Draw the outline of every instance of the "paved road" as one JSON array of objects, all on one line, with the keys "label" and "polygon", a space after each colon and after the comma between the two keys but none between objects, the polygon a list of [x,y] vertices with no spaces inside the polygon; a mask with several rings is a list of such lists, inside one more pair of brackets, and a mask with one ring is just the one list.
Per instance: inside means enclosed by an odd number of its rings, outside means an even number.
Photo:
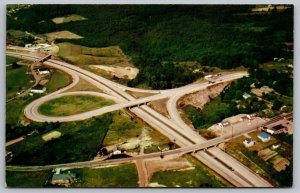
[{"label": "paved road", "polygon": [[[170,121],[171,120],[166,121],[166,118],[145,105],[141,105],[143,106],[131,108],[130,110],[147,123],[152,126],[171,139],[174,139],[174,142],[183,147],[188,147],[195,143],[193,138],[196,132],[192,133],[188,130],[184,131],[180,126],[174,126],[174,122]],[[124,91],[125,90],[123,86],[116,86],[116,83],[103,78],[92,73],[84,70],[72,65],[68,64],[64,62],[52,60],[47,60],[44,64],[59,68],[63,68],[67,73],[73,76],[78,75],[86,79],[92,79],[91,83],[95,84],[108,94],[118,98],[122,102],[134,101],[136,99]],[[236,172],[224,170],[224,165],[220,162],[214,159],[209,154],[201,152],[195,156],[201,161],[206,164],[215,162],[214,163],[211,168],[218,172],[234,185],[243,187],[246,186],[263,186],[259,184],[251,184],[245,177],[243,178],[236,174]],[[179,89],[171,89],[160,93],[171,93],[173,94],[178,91]],[[32,54],[26,55],[22,54],[24,58],[32,59]],[[189,85],[184,88],[189,89],[200,85]],[[243,175],[242,172],[238,174]]]},{"label": "paved road", "polygon": [[[207,149],[206,151],[210,150],[209,146],[210,147],[216,146],[216,145],[232,138],[233,137],[239,136],[245,133],[251,132],[257,128],[256,126],[253,126],[244,131],[237,131],[233,133],[233,136],[229,135],[215,138],[207,141],[201,144],[196,144],[188,147],[184,147],[172,150],[165,151],[139,155],[133,157],[117,159],[102,160],[94,160],[82,162],[69,163],[63,164],[58,164],[42,166],[6,166],[6,170],[17,171],[33,171],[50,169],[62,167],[89,167],[108,164],[126,162],[135,160],[146,159],[150,159],[158,157],[162,155],[167,156],[176,154],[180,155],[188,153],[195,153],[192,155],[200,157],[197,153],[194,152],[199,151],[201,156],[206,156],[205,159],[210,160],[212,163],[217,162],[213,157],[206,155],[204,151],[199,150]],[[271,124],[275,122],[272,120],[280,121],[285,118],[283,116],[279,116],[263,124],[264,125]],[[223,170],[226,171],[228,167],[223,166]],[[292,114],[289,115],[292,116]],[[210,165],[212,164],[207,164]]]}]

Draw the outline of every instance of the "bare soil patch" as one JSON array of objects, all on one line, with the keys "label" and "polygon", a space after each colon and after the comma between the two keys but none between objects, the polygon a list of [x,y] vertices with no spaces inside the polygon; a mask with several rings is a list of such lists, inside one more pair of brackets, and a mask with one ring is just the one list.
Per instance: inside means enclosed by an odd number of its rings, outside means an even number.
[{"label": "bare soil patch", "polygon": [[73,15],[69,15],[64,17],[57,17],[52,19],[53,22],[57,24],[67,23],[70,22],[77,21],[81,21],[86,20],[86,18],[82,16],[74,14],[71,14]]},{"label": "bare soil patch", "polygon": [[69,31],[68,31],[64,30],[66,31],[61,31],[53,32],[45,34],[44,34],[48,39],[48,41],[52,41],[56,39],[78,39],[83,38],[83,37]]},{"label": "bare soil patch", "polygon": [[168,111],[166,107],[166,102],[169,100],[167,99],[160,99],[162,100],[153,101],[148,104],[150,104],[150,108],[151,107],[160,113],[167,117],[169,117]]},{"label": "bare soil patch", "polygon": [[145,165],[146,165],[147,170],[148,174],[148,179],[151,179],[152,175],[157,172],[160,171],[182,170],[185,170],[194,169],[193,165],[185,158],[181,157],[177,158],[168,158],[153,160],[146,161]]},{"label": "bare soil patch", "polygon": [[131,80],[135,78],[137,75],[139,71],[137,68],[128,67],[124,67],[116,66],[117,67],[112,66],[96,65],[90,65],[90,67],[99,69],[104,71],[115,77],[125,79]]},{"label": "bare soil patch", "polygon": [[178,102],[178,104],[180,107],[188,105],[191,105],[196,107],[202,109],[207,102],[208,102],[213,98],[214,98],[219,95],[230,82],[223,82],[225,83],[220,83],[216,85],[209,87],[205,90],[201,90],[194,93],[189,94],[181,98]]}]

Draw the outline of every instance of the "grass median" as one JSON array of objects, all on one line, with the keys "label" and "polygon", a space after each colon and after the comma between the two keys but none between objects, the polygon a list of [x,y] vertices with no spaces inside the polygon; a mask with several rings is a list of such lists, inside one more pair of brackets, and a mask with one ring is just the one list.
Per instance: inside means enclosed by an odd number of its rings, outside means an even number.
[{"label": "grass median", "polygon": [[54,99],[47,102],[40,106],[39,110],[42,114],[46,115],[55,116],[63,116],[72,115],[92,110],[106,106],[108,106],[113,104],[115,103],[111,100],[106,99],[99,97],[88,95],[78,95],[74,96],[66,96]]}]

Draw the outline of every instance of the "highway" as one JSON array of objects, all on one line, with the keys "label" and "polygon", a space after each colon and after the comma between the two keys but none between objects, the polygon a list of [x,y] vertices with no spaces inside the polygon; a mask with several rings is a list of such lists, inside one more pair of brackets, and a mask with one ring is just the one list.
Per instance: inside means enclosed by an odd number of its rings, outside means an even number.
[{"label": "highway", "polygon": [[[160,152],[138,155],[133,157],[117,159],[109,159],[103,160],[105,159],[70,163],[41,166],[6,166],[6,170],[15,171],[31,171],[44,170],[63,167],[73,168],[74,167],[80,168],[85,167],[90,167],[104,165],[108,164],[128,162],[130,161],[142,159],[151,159],[163,155],[165,156],[177,154],[180,155],[188,153],[193,153],[194,156],[200,156],[194,152],[199,151],[201,155],[205,156],[204,151],[200,151],[201,150],[206,149],[207,152],[210,149],[218,144],[233,138],[252,131],[257,129],[257,125],[250,127],[246,130],[241,132],[233,132],[233,136],[229,135],[215,138],[207,141],[201,144],[197,144],[187,147],[177,148],[177,149]],[[283,120],[285,116],[280,115],[269,121],[262,124],[262,125],[266,125],[271,124],[277,121]],[[229,168],[224,167],[224,171]],[[292,116],[292,114],[288,114],[287,116]],[[227,157],[230,159],[232,158]]]},{"label": "highway", "polygon": [[[115,101],[128,107],[132,105],[140,105],[140,106],[130,108],[130,111],[173,141],[181,147],[187,148],[197,143],[204,144],[208,143],[200,135],[188,128],[180,122],[181,118],[177,122],[172,119],[168,119],[144,104],[149,101],[154,100],[159,100],[156,98],[171,98],[178,93],[186,94],[203,89],[210,85],[208,83],[194,84],[188,85],[184,87],[162,91],[156,91],[157,95],[146,97],[148,99],[136,99],[124,91],[131,89],[122,85],[115,85],[118,84],[104,78],[70,64],[55,60],[47,60],[44,64],[61,70],[71,75],[73,80],[72,84],[60,90],[39,99],[38,100],[46,99],[47,100],[51,100],[54,96],[63,92],[77,84],[79,77],[88,81],[102,90],[107,94],[115,98]],[[248,172],[245,173],[245,167],[236,160],[232,158],[230,162],[225,160],[230,156],[216,148],[218,152],[213,150],[209,153],[202,151],[198,153],[195,153],[195,157],[210,167],[234,185],[240,187],[249,187],[253,186],[260,187],[269,187],[270,184],[262,180],[258,175],[252,174],[248,168]],[[25,108],[25,116],[39,120],[45,121],[50,119],[41,116],[36,110],[42,103],[34,101]],[[40,56],[33,53],[17,53],[7,51],[7,54],[30,60],[35,60],[40,58]],[[238,73],[234,73],[220,77],[222,79],[217,81],[219,82],[232,81],[247,75],[244,71]],[[174,100],[175,102],[175,111],[177,112],[175,98],[169,107],[174,109]],[[221,161],[216,160],[213,156],[217,156]],[[143,90],[135,89],[135,91],[143,92]],[[229,170],[230,167],[235,169],[235,171]],[[209,154],[213,154],[217,154],[212,156]],[[247,177],[249,173],[251,177]]]}]

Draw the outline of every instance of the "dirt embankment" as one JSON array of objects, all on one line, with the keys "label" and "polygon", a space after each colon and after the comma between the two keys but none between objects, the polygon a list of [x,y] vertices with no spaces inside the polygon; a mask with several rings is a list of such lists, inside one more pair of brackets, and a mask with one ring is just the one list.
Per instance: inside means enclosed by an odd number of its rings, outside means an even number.
[{"label": "dirt embankment", "polygon": [[207,89],[198,91],[194,93],[189,94],[183,97],[178,101],[178,105],[181,107],[188,105],[191,105],[196,107],[202,109],[204,105],[212,99],[218,96],[230,82],[223,82],[225,83],[221,83],[208,87]]},{"label": "dirt embankment", "polygon": [[170,158],[158,159],[155,160],[153,159],[145,162],[146,170],[147,168],[148,177],[150,180],[154,173],[161,171],[167,171],[190,170],[194,169],[194,167],[187,159],[182,157],[176,158],[175,158],[171,156]]}]

